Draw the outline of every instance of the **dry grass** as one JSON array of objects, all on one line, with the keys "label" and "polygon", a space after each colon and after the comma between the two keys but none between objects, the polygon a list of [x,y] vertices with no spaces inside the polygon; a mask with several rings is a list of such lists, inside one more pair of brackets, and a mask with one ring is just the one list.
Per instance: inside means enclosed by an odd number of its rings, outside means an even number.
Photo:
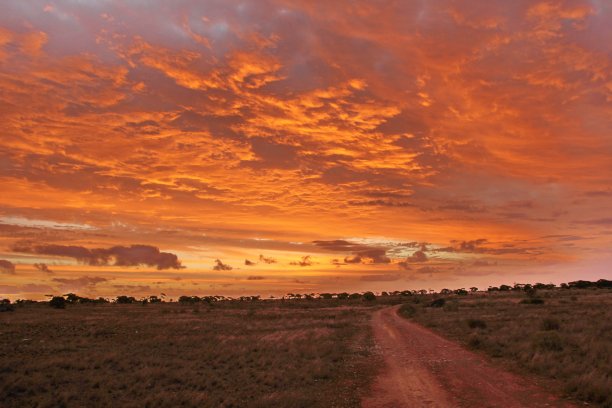
[{"label": "dry grass", "polygon": [[129,406],[280,407],[356,407],[377,369],[372,366],[369,318],[370,310],[359,305],[334,308],[323,302],[297,303],[244,302],[213,306],[186,306],[177,304],[135,305],[74,305],[60,311],[44,305],[28,305],[0,315],[0,403],[2,407]]},{"label": "dry grass", "polygon": [[477,294],[447,297],[443,307],[437,308],[429,306],[431,299],[415,298],[400,309],[401,314],[435,330],[449,338],[461,342],[469,347],[485,353],[518,372],[527,372],[547,381],[562,394],[603,407],[612,407],[612,291],[602,289],[586,290],[561,290],[540,292],[538,298],[544,302],[520,302],[527,297],[518,293]]}]

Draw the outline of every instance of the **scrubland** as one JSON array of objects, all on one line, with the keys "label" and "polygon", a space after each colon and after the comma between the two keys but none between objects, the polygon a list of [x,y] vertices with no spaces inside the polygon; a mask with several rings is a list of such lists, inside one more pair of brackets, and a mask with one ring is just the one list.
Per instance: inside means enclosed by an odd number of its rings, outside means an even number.
[{"label": "scrubland", "polygon": [[399,310],[400,314],[430,328],[446,337],[459,342],[476,351],[487,354],[496,362],[514,371],[530,376],[559,393],[585,403],[603,407],[612,407],[612,291],[608,289],[582,289],[558,290],[542,291],[530,296],[516,292],[439,296],[443,301],[434,302],[431,297],[412,296]]},{"label": "scrubland", "polygon": [[399,313],[477,352],[486,354],[498,365],[527,376],[555,393],[595,406],[612,407],[612,289],[560,289],[555,290],[474,292],[459,290],[433,294],[422,291],[403,291],[376,297],[336,295],[332,298],[249,301],[234,300],[213,302],[153,303],[70,303],[57,309],[48,306],[54,302],[4,305],[6,313],[0,313],[0,407],[71,407],[94,406],[158,407],[173,406],[226,407],[356,407],[370,391],[374,378],[385,369],[380,352],[374,345],[370,322],[372,312],[378,308],[401,303]]},{"label": "scrubland", "polygon": [[370,310],[360,304],[330,307],[326,301],[302,302],[222,302],[214,305],[150,304],[145,306],[137,304],[73,305],[60,310],[41,305],[18,306],[14,312],[0,314],[0,407],[120,406],[149,407],[184,406],[225,407],[312,407],[352,407],[358,405],[362,394],[376,372],[370,351],[372,344],[369,322]]}]

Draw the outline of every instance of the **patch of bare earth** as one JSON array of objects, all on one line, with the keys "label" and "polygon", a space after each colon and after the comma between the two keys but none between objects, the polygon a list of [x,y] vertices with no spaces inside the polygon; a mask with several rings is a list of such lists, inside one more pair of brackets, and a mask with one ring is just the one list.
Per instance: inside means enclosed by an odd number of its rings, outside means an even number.
[{"label": "patch of bare earth", "polygon": [[560,400],[539,387],[522,378],[493,366],[483,358],[428,330],[397,315],[397,307],[382,309],[374,313],[372,321],[376,344],[385,361],[385,367],[375,382],[371,394],[363,400],[362,404],[364,408],[385,407],[568,407],[574,406],[564,401]]}]

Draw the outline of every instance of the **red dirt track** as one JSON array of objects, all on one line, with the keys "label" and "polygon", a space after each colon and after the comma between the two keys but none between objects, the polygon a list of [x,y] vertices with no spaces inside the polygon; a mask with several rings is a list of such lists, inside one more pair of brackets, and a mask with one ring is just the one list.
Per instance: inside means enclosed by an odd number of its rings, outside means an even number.
[{"label": "red dirt track", "polygon": [[483,358],[432,332],[397,315],[397,307],[380,309],[374,315],[372,321],[374,333],[377,345],[384,358],[385,367],[375,382],[371,395],[363,400],[363,408],[436,407],[574,407],[570,403],[561,400],[529,382],[525,379],[493,366]]}]

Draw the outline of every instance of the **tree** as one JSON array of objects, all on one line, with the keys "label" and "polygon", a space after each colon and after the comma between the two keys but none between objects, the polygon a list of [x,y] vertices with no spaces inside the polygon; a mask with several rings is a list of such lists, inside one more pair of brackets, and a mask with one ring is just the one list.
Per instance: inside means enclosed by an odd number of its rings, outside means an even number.
[{"label": "tree", "polygon": [[477,292],[478,290],[478,288],[476,287],[471,287],[470,290],[472,292]]},{"label": "tree", "polygon": [[374,293],[370,291],[363,293],[363,299],[366,301],[375,301],[376,299],[376,297]]},{"label": "tree", "polygon": [[55,296],[49,301],[49,305],[54,308],[59,309],[64,309],[66,304],[66,300],[61,296]]},{"label": "tree", "polygon": [[118,296],[115,301],[118,304],[128,304],[135,303],[136,301],[136,299],[134,297],[122,295],[120,296]]},{"label": "tree", "polygon": [[448,295],[452,293],[453,292],[449,289],[445,288],[440,291],[440,294],[444,295]]}]

